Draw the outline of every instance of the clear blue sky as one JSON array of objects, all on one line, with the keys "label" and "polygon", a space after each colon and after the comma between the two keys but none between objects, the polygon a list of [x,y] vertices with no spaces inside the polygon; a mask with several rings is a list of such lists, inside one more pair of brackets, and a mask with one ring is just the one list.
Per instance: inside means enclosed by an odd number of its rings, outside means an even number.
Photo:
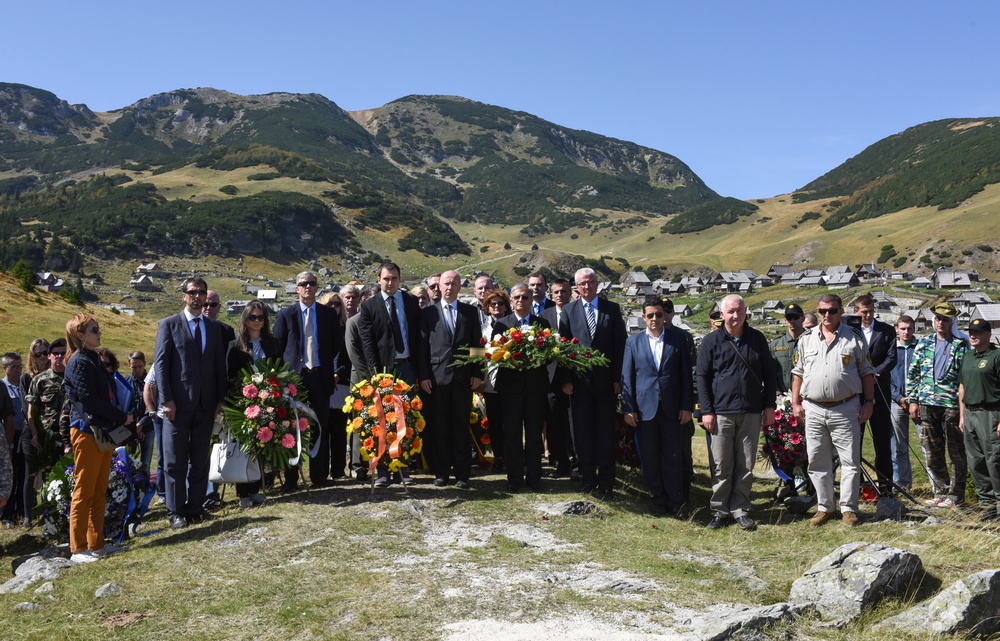
[{"label": "clear blue sky", "polygon": [[744,198],[768,197],[797,189],[880,139],[914,125],[938,118],[1000,116],[1000,47],[996,47],[1000,3],[888,2],[563,1],[407,1],[356,2],[288,0],[281,3],[176,0],[168,3],[39,0],[6,4],[0,41],[0,80],[43,88],[72,103],[84,103],[97,112],[119,108],[157,92],[204,86],[245,94],[280,91],[321,93],[347,110],[376,107],[409,94],[450,94],[528,112],[559,124],[635,142],[678,156],[720,194]]}]

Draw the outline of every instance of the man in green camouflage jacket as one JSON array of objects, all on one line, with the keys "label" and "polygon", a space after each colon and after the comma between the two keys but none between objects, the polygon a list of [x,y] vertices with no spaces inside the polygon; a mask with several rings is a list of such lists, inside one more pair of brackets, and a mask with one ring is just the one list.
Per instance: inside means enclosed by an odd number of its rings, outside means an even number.
[{"label": "man in green camouflage jacket", "polygon": [[[934,498],[926,501],[927,505],[950,508],[964,501],[967,472],[966,454],[963,435],[959,428],[959,375],[968,346],[965,340],[958,338],[952,331],[954,318],[959,312],[951,303],[942,302],[930,307],[934,315],[934,333],[919,340],[915,348],[907,375],[906,392],[909,401],[909,414],[914,421],[922,421],[921,438]],[[944,459],[946,449],[951,463],[951,475]]]}]

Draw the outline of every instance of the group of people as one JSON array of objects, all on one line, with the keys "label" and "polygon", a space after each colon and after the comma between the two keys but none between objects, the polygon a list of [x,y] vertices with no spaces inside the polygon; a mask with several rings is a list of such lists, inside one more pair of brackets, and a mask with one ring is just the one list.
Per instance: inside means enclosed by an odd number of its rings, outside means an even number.
[{"label": "group of people", "polygon": [[[125,425],[136,430],[141,461],[149,467],[157,451],[157,493],[165,502],[169,527],[179,529],[210,518],[214,492],[207,479],[212,436],[223,402],[241,386],[240,372],[259,358],[281,358],[300,376],[316,418],[312,436],[318,446],[309,462],[309,485],[320,488],[349,474],[376,487],[416,483],[406,467],[394,475],[379,465],[371,479],[357,442],[348,443],[342,404],[352,384],[386,370],[419,389],[427,423],[424,455],[436,486],[472,487],[469,416],[474,392],[483,393],[496,471],[505,474],[510,492],[542,489],[545,451],[551,465],[548,477],[575,477],[584,493],[615,500],[615,417],[620,399],[623,420],[631,429],[655,515],[683,516],[690,502],[694,416],[707,434],[712,481],[710,529],[734,522],[745,531],[754,529],[750,491],[762,427],[773,423],[778,394],[790,394],[794,415],[804,425],[809,479],[819,504],[810,524],[817,527],[836,516],[834,453],[840,459],[840,516],[847,525],[857,525],[863,425],[870,425],[878,492],[909,488],[912,481],[908,436],[910,418],[917,424],[934,496],[928,504],[948,508],[963,502],[966,468],[971,469],[983,518],[996,518],[1000,486],[1000,354],[990,343],[990,326],[979,319],[970,325],[968,342],[951,332],[956,309],[945,302],[933,306],[935,332],[916,342],[913,319],[902,315],[893,328],[875,319],[873,298],[864,294],[853,303],[857,326],[843,322],[844,304],[836,294],[819,297],[816,327],[807,328],[808,315],[795,303],[784,308],[788,332],[770,343],[748,323],[746,302],[738,295],[726,296],[698,349],[691,333],[674,325],[672,301],[651,295],[641,303],[646,329],[627,338],[621,307],[597,294],[597,275],[584,267],[571,282],[534,273],[505,292],[484,274],[474,281],[475,302],[460,302],[461,276],[453,270],[431,277],[408,292],[400,288],[400,267],[388,261],[379,266],[373,285],[348,284],[319,296],[319,279],[308,270],[295,276],[297,301],[275,313],[258,300],[244,307],[236,331],[218,320],[219,298],[201,277],[182,282],[183,310],[160,321],[151,369],[141,351],[127,355],[131,375],[121,379],[134,401],[121,403],[115,355],[102,346],[98,321],[82,313],[69,321],[64,339],[32,341],[27,373],[17,353],[3,354],[5,394],[0,394],[0,413],[10,447],[0,452],[0,506],[6,523],[29,522],[35,496],[31,453],[41,448],[74,454],[75,484],[70,515],[70,545],[74,561],[88,562],[119,550],[101,536],[111,453],[100,445],[100,426]],[[572,372],[554,365],[514,369],[454,360],[515,327],[549,328],[606,356],[609,364]],[[241,507],[249,508],[264,501],[260,482],[236,485]],[[281,491],[299,489],[299,468],[286,470]]]}]

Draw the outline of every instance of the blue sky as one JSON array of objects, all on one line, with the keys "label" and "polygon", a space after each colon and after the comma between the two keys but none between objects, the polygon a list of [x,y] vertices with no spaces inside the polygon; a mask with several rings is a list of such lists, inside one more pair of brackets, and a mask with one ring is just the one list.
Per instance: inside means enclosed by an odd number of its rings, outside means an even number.
[{"label": "blue sky", "polygon": [[768,197],[797,189],[880,139],[922,122],[943,118],[1000,116],[1000,49],[995,45],[1000,3],[884,2],[602,2],[590,1],[420,2],[408,1],[358,2],[287,0],[282,3],[176,0],[170,3],[37,1],[8,4],[3,13],[4,36],[0,41],[0,80],[43,88],[72,103],[84,103],[97,112],[119,108],[152,94],[179,88],[208,86],[243,94],[280,91],[321,93],[347,110],[376,107],[409,94],[450,94],[532,113],[558,124],[635,142],[679,157],[720,194],[744,198]]}]

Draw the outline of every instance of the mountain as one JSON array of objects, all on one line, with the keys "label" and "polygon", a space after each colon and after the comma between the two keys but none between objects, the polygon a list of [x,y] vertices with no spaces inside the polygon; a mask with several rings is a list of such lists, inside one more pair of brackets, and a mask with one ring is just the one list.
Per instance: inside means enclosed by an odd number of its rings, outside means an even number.
[{"label": "mountain", "polygon": [[940,210],[956,207],[991,184],[1000,182],[1000,118],[939,120],[919,125],[877,142],[836,168],[806,185],[792,195],[795,202],[835,198],[827,204],[822,226],[826,230],[836,229],[861,220],[874,218],[908,208],[933,206]]},{"label": "mountain", "polygon": [[528,235],[599,225],[613,211],[653,218],[672,215],[720,198],[678,158],[642,146],[560,126],[524,113],[453,97],[410,96],[376,109],[351,114],[321,95],[277,93],[245,96],[209,88],[176,90],[151,96],[107,114],[70,104],[51,93],[23,85],[0,83],[0,232],[12,241],[0,250],[0,263],[7,265],[22,257],[41,267],[52,237],[68,238],[62,262],[75,263],[72,252],[130,254],[152,251],[180,254],[290,252],[299,256],[320,250],[361,252],[358,234],[377,232],[395,240],[395,250],[442,256],[472,253],[447,220],[519,226]]}]

